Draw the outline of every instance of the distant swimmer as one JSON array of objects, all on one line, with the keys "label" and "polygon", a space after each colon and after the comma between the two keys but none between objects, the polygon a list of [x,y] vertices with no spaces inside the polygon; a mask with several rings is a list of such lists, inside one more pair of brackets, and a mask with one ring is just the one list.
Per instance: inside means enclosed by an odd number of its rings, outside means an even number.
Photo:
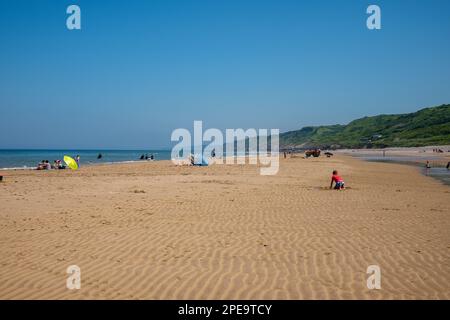
[{"label": "distant swimmer", "polygon": [[426,161],[426,168],[429,169],[431,168],[431,163],[430,165],[429,161]]},{"label": "distant swimmer", "polygon": [[450,170],[450,161],[449,161],[446,166],[446,169],[449,170]]},{"label": "distant swimmer", "polygon": [[97,157],[97,159],[101,159],[102,158],[102,154],[100,152]]},{"label": "distant swimmer", "polygon": [[145,156],[143,153],[140,157],[140,160],[144,160]]}]

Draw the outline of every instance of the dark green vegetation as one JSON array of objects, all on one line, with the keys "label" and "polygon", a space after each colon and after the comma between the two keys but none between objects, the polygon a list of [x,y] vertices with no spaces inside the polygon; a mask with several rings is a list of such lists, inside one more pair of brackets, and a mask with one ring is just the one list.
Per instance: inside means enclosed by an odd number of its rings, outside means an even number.
[{"label": "dark green vegetation", "polygon": [[357,148],[372,147],[376,148],[389,147],[408,147],[432,145],[450,145],[450,103],[436,107],[426,108],[413,113],[394,115],[381,115],[361,118],[353,121],[346,125],[335,125],[311,127],[305,127],[299,130],[283,133],[280,136],[280,143],[282,148],[299,147],[342,148]]}]

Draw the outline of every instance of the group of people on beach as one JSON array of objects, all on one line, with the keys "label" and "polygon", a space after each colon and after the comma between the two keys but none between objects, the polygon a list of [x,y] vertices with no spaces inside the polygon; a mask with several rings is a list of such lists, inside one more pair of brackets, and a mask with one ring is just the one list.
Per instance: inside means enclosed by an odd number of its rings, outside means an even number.
[{"label": "group of people on beach", "polygon": [[49,160],[42,160],[37,166],[36,170],[43,170],[62,169],[66,169],[66,167],[62,162],[61,160],[54,160],[53,164],[50,163]]},{"label": "group of people on beach", "polygon": [[[68,168],[65,165],[62,160],[54,160],[52,165],[49,161],[50,160],[42,160],[37,166],[36,170],[53,170],[51,169],[60,170]],[[75,158],[75,160],[79,166],[80,159],[80,157],[78,154]]]},{"label": "group of people on beach", "polygon": [[140,160],[154,160],[154,156],[152,153],[150,156],[147,154],[143,154],[140,156]]}]

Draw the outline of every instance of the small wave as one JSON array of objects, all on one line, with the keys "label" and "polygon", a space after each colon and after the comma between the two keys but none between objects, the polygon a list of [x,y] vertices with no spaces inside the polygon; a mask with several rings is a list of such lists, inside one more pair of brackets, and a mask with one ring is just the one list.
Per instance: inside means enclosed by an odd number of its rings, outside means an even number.
[{"label": "small wave", "polygon": [[22,167],[8,167],[0,168],[0,171],[11,170],[35,170],[36,168],[37,167],[32,167],[24,166]]}]

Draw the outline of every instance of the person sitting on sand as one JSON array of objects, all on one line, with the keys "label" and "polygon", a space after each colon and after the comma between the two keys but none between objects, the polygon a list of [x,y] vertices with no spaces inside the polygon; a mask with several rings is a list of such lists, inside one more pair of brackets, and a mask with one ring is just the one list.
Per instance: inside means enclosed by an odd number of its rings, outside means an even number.
[{"label": "person sitting on sand", "polygon": [[58,170],[65,169],[67,168],[65,167],[67,166],[63,165],[62,161],[58,159],[59,160],[55,160],[54,165],[54,169],[60,169]]},{"label": "person sitting on sand", "polygon": [[39,163],[38,164],[36,170],[44,170],[46,166],[45,164],[45,160],[43,160]]},{"label": "person sitting on sand", "polygon": [[48,160],[43,160],[42,162],[38,164],[37,170],[51,170],[52,168],[52,167]]},{"label": "person sitting on sand", "polygon": [[334,188],[333,187],[333,182],[335,182],[335,186],[334,189],[338,190],[342,190],[345,189],[345,184],[342,178],[338,175],[338,171],[334,169],[331,179],[330,189]]}]

